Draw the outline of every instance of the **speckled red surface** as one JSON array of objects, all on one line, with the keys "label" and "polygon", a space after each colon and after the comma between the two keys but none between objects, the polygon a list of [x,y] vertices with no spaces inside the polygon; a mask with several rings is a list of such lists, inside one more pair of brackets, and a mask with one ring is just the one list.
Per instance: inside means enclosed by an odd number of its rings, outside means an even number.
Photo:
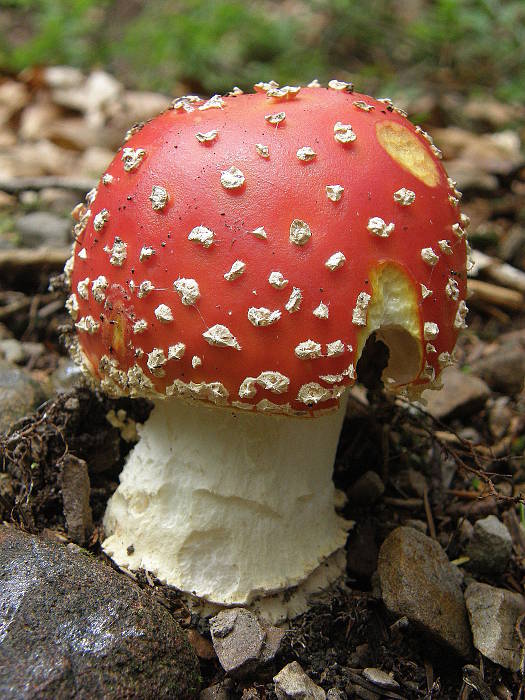
[{"label": "speckled red surface", "polygon": [[[115,360],[113,379],[126,392],[126,371],[137,363],[160,394],[176,380],[197,385],[220,382],[221,401],[248,401],[255,404],[264,399],[299,411],[325,409],[336,402],[326,394],[335,386],[319,376],[342,374],[353,362],[361,328],[351,321],[358,294],[371,291],[370,272],[389,261],[398,264],[412,282],[419,300],[422,353],[421,372],[427,362],[440,374],[439,353],[452,351],[459,330],[453,327],[460,301],[466,297],[466,243],[451,230],[460,220],[459,208],[448,199],[453,193],[446,174],[426,139],[400,114],[368,96],[322,88],[303,88],[294,99],[276,101],[263,93],[224,97],[224,107],[190,111],[170,109],[145,125],[124,144],[124,148],[145,149],[140,165],[126,173],[120,150],[106,172],[114,179],[108,184],[100,184],[85,229],[78,235],[71,280],[79,305],[76,321],[90,315],[100,327],[93,333],[79,330],[80,348],[96,373],[103,355]],[[430,186],[393,159],[379,143],[376,125],[388,121],[409,131],[433,160],[436,185]],[[248,377],[256,378],[263,372],[278,372],[290,381],[281,394],[256,383],[253,398],[239,397],[239,386]],[[156,347],[165,351],[180,342],[185,345],[183,358],[167,360],[154,375],[147,366],[148,356]],[[202,335],[217,323],[228,328],[241,348],[211,346]],[[181,278],[197,280],[200,296],[194,305],[183,305],[172,284]],[[248,318],[249,307],[278,310],[282,316],[271,325],[255,327]],[[290,242],[290,225],[295,218],[307,223],[312,235],[303,246]],[[327,389],[322,401],[306,403],[297,399],[302,386],[311,382]],[[241,170],[246,182],[237,189],[226,189],[221,183],[221,173],[233,166]],[[321,344],[321,357],[300,360],[293,350],[307,339]],[[396,225],[387,238],[375,235],[366,227],[373,216]],[[432,342],[437,352],[426,355],[423,329],[425,321],[438,324],[439,334]],[[345,145],[334,139],[335,123],[351,124],[357,139]],[[116,236],[126,244],[126,257],[121,266],[110,264],[110,252]],[[197,225],[213,231],[213,243],[208,247],[187,238]],[[162,210],[154,210],[149,198],[155,185],[163,187],[170,197]],[[96,302],[90,285],[101,274],[109,280],[104,300]],[[401,187],[415,192],[415,202],[404,207],[392,197]],[[290,314],[285,307],[294,286],[302,291],[300,309]],[[245,263],[244,273],[229,282],[223,277],[237,259]],[[343,252],[347,262],[333,272],[324,265],[335,252]],[[289,284],[280,290],[267,282],[271,271],[280,271]],[[325,345],[340,339],[347,349],[340,355],[328,358]],[[162,303],[171,309],[173,320],[163,324],[153,312]],[[328,199],[325,186],[335,184],[345,187],[339,202]],[[420,250],[430,246],[440,258],[433,267],[423,261]],[[105,208],[110,216],[99,232],[93,227],[94,216]],[[457,280],[460,296],[455,300],[444,292],[449,278]],[[308,145],[317,155],[307,163],[297,158],[297,150]],[[277,127],[264,119],[266,115],[284,111],[287,117]],[[146,279],[156,288],[141,299],[135,289]],[[200,144],[195,133],[218,130],[217,138]],[[77,283],[89,277],[87,300],[78,295]],[[328,318],[318,318],[312,313],[322,301],[329,309]],[[148,323],[146,331],[134,334],[133,325],[141,318]],[[154,249],[154,254],[140,262],[139,253],[145,245]],[[453,252],[447,255],[438,247],[439,240],[448,240]],[[254,144],[267,145],[270,157],[261,157]],[[424,300],[419,288],[422,283],[434,292]],[[260,239],[250,232],[261,226],[268,238]],[[374,108],[368,112],[353,103],[362,100]],[[336,386],[352,383],[352,377],[345,374]],[[206,388],[187,390],[206,397]],[[195,355],[203,364],[192,366]]]}]

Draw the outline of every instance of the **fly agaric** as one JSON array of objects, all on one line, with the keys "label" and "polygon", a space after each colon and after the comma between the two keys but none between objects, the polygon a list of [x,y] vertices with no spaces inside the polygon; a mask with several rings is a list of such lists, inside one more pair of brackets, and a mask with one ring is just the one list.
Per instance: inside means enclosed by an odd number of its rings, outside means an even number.
[{"label": "fly agaric", "polygon": [[334,511],[333,462],[344,413],[344,395],[355,380],[355,367],[368,337],[374,333],[390,350],[383,379],[388,389],[414,394],[436,385],[441,369],[448,364],[466,313],[466,217],[459,212],[459,193],[439,162],[440,153],[424,130],[413,126],[390,101],[356,93],[348,82],[331,81],[327,90],[315,82],[303,89],[261,82],[250,95],[237,90],[205,101],[195,96],[182,97],[157,118],[129,130],[124,145],[84,204],[76,208],[76,243],[66,270],[72,292],[67,304],[78,332],[73,354],[87,374],[110,396],[150,397],[156,406],[125,466],[105,516],[105,551],[121,566],[145,568],[170,585],[213,603],[244,605],[272,595],[274,619],[297,613],[305,601],[278,593],[295,586],[321,586],[341,573],[347,525]]}]

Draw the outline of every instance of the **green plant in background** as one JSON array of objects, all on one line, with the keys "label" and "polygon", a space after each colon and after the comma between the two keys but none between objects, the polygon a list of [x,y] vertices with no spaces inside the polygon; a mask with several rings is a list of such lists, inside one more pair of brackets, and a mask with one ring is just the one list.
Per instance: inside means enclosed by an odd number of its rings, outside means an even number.
[{"label": "green plant in background", "polygon": [[324,81],[335,76],[350,77],[373,93],[391,87],[457,90],[468,93],[485,92],[510,100],[525,100],[525,3],[521,0],[367,0],[290,0],[285,3],[275,0],[54,0],[2,0],[0,14],[0,68],[18,70],[34,64],[67,63],[87,70],[98,65],[117,73],[128,86],[174,92],[181,83],[191,89],[204,92],[223,92],[235,84],[245,89],[258,80],[274,78],[282,82],[306,82],[316,77]]}]

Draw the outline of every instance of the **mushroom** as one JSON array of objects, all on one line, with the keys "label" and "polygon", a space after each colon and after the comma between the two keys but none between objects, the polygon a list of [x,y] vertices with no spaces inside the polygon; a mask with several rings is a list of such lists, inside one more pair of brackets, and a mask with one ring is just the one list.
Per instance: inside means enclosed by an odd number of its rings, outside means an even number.
[{"label": "mushroom", "polygon": [[66,268],[72,291],[67,304],[78,332],[73,354],[87,375],[109,396],[149,397],[156,405],[128,459],[106,511],[104,549],[121,567],[148,569],[164,582],[208,602],[225,605],[259,604],[275,620],[304,610],[306,592],[328,584],[343,571],[347,523],[334,511],[334,488],[331,477],[347,390],[356,380],[355,366],[370,335],[380,338],[390,351],[383,379],[388,390],[414,395],[437,385],[441,369],[451,362],[453,349],[466,315],[466,219],[459,212],[459,194],[439,162],[439,153],[422,130],[414,126],[390,102],[355,93],[349,84],[331,80],[330,88],[277,88],[274,83],[259,83],[254,94],[233,94],[204,101],[194,96],[176,99],[172,108],[128,134],[128,139],[84,205],[77,208],[74,253]]}]

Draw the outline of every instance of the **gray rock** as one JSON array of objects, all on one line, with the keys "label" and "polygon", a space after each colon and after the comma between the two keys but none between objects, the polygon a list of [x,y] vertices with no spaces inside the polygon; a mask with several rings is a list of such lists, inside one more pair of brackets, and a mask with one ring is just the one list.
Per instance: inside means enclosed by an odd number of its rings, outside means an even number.
[{"label": "gray rock", "polygon": [[461,576],[457,570],[449,561],[444,551],[438,543],[415,529],[408,527],[399,527],[390,534],[383,543],[379,552],[378,567],[383,600],[387,608],[398,617],[405,616],[423,632],[437,641],[449,647],[460,655],[466,657],[470,655],[472,648],[465,604],[460,585]]},{"label": "gray rock", "polygon": [[515,672],[519,671],[521,658],[521,645],[515,627],[518,617],[525,612],[525,597],[517,593],[502,589],[493,587],[483,583],[473,582],[466,588],[465,597],[472,630],[474,645],[482,654],[494,662]]},{"label": "gray rock", "polygon": [[440,374],[444,385],[440,391],[425,390],[422,395],[426,403],[425,409],[434,417],[440,420],[445,418],[462,417],[468,416],[482,408],[490,394],[490,390],[486,383],[478,377],[462,372],[455,367],[448,367]]},{"label": "gray rock", "polygon": [[231,675],[242,676],[252,671],[259,666],[271,661],[279,650],[284,631],[259,620],[255,614],[244,608],[233,608],[222,611],[210,620],[210,629],[214,648],[220,663],[224,670]]},{"label": "gray rock", "polygon": [[230,696],[228,691],[222,683],[218,683],[207,688],[202,691],[199,696],[199,700],[228,700]]},{"label": "gray rock", "polygon": [[132,582],[86,554],[73,552],[61,545],[25,534],[13,528],[0,526],[0,620],[3,636],[0,648],[0,696],[5,700],[54,700],[102,698],[108,700],[130,698],[176,698],[192,700],[198,697],[199,683],[198,662],[181,629],[165,608],[157,602],[148,590],[142,590]]},{"label": "gray rock", "polygon": [[62,217],[52,213],[39,211],[37,212],[32,212],[21,217],[16,221],[16,227],[21,236],[23,245],[27,247],[37,246],[62,247],[68,243],[71,229],[71,221],[67,218]]},{"label": "gray rock", "polygon": [[497,574],[502,573],[506,568],[512,552],[512,537],[506,526],[494,515],[490,515],[474,523],[472,535],[465,554],[470,558],[469,567],[480,573]]},{"label": "gray rock", "polygon": [[35,358],[43,355],[46,351],[44,344],[36,342],[21,342],[13,338],[0,340],[0,355],[4,357],[4,359],[11,363],[21,363],[30,358]]},{"label": "gray rock", "polygon": [[489,428],[494,438],[501,439],[505,434],[509,428],[513,415],[509,397],[505,396],[501,396],[494,400],[494,401],[490,407],[488,419],[489,419]]},{"label": "gray rock", "polygon": [[50,376],[51,385],[55,393],[62,393],[67,392],[79,385],[82,375],[80,368],[70,358],[60,357],[57,369]]},{"label": "gray rock", "polygon": [[472,372],[484,380],[493,390],[509,395],[518,394],[523,388],[525,376],[525,335],[521,342],[504,342],[505,336],[501,336],[501,343],[496,351],[472,363]]},{"label": "gray rock", "polygon": [[295,661],[285,666],[273,679],[275,691],[278,700],[326,700],[326,695],[325,691],[313,682],[304,671],[298,662]]},{"label": "gray rock", "polygon": [[363,671],[363,676],[373,684],[384,689],[391,690],[395,690],[400,688],[399,683],[389,674],[377,668],[365,668]]},{"label": "gray rock", "polygon": [[0,360],[0,434],[7,431],[16,421],[33,411],[46,397],[38,383],[33,380],[28,372],[13,366],[3,360]]},{"label": "gray rock", "polygon": [[363,507],[374,504],[383,494],[385,490],[385,486],[380,476],[375,471],[369,470],[363,474],[360,478],[356,480],[349,490],[348,495],[350,503]]},{"label": "gray rock", "polygon": [[70,454],[66,454],[60,464],[61,468],[60,481],[62,493],[63,504],[68,536],[75,542],[82,546],[88,543],[93,529],[92,513],[90,505],[90,483],[87,462]]}]

